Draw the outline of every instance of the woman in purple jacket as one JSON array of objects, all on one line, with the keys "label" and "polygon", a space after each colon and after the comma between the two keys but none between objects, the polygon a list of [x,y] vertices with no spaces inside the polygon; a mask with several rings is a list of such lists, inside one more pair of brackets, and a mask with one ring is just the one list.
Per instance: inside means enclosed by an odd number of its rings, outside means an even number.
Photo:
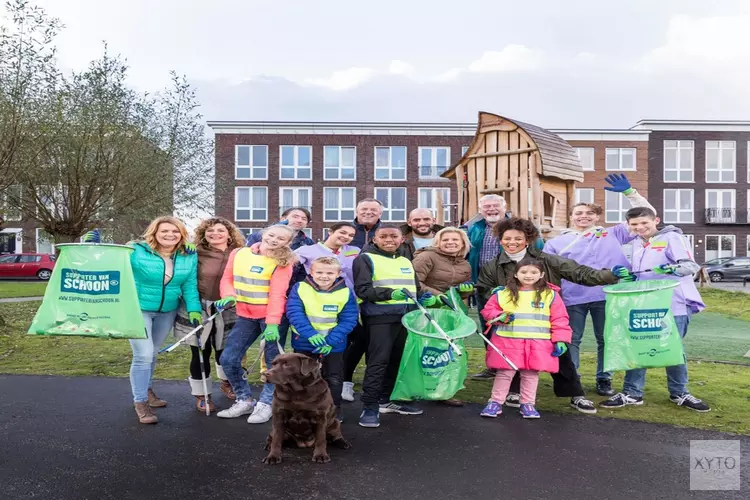
[{"label": "woman in purple jacket", "polygon": [[323,242],[307,246],[302,246],[295,250],[300,268],[304,268],[296,271],[296,282],[303,281],[310,272],[312,263],[316,259],[320,257],[333,257],[339,260],[341,267],[341,272],[347,287],[353,289],[352,263],[358,255],[361,249],[350,245],[356,232],[356,227],[351,222],[338,222],[330,227],[327,239]]},{"label": "woman in purple jacket", "polygon": [[[557,255],[571,259],[580,264],[596,268],[605,268],[610,269],[616,266],[622,266],[629,270],[630,265],[621,247],[636,238],[631,234],[626,222],[607,228],[597,225],[604,210],[598,204],[578,203],[571,208],[570,220],[575,229],[564,230],[561,235],[550,240],[544,245],[544,252]],[[614,392],[611,385],[612,374],[603,370],[605,307],[605,295],[601,286],[591,288],[562,280],[562,296],[567,309],[573,334],[569,348],[573,362],[578,370],[580,345],[586,324],[587,313],[591,314],[597,346],[596,391],[603,396],[611,396]],[[625,175],[611,174],[605,179],[609,185],[605,190],[625,194],[633,207],[647,207],[656,212],[646,199],[633,188]]]}]

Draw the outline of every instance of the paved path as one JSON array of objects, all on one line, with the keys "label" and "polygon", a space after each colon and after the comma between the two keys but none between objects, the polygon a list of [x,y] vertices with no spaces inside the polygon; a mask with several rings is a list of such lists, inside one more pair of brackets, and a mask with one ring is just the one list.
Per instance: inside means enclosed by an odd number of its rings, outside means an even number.
[{"label": "paved path", "polygon": [[43,300],[44,296],[41,296],[37,297],[26,297],[4,298],[0,298],[0,303],[17,303],[22,302],[39,301]]},{"label": "paved path", "polygon": [[[284,462],[278,466],[262,465],[263,445],[271,424],[251,426],[243,419],[223,420],[194,411],[186,382],[156,382],[156,392],[171,403],[168,408],[157,410],[161,421],[153,427],[138,424],[129,401],[129,385],[126,379],[0,376],[0,432],[4,449],[0,456],[0,482],[4,499],[181,499],[387,499],[577,499],[692,499],[689,489],[689,439],[723,439],[732,436],[664,426],[572,415],[544,415],[540,421],[524,421],[514,413],[492,420],[479,418],[476,404],[456,409],[423,402],[426,413],[420,417],[384,416],[379,429],[363,429],[355,424],[359,405],[349,403],[345,408],[344,434],[353,444],[352,450],[331,450],[332,462],[324,466],[310,462],[311,450],[284,450]],[[748,498],[748,466],[750,462],[750,439],[744,439],[745,480],[742,492],[707,492],[698,498]],[[216,400],[224,407],[228,402],[220,395]]]}]

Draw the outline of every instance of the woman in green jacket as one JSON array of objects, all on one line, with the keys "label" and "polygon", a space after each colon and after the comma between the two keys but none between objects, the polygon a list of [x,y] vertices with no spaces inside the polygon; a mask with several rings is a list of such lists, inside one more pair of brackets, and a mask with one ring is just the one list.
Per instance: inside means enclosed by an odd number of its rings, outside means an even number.
[{"label": "woman in green jacket", "polygon": [[149,226],[143,236],[143,240],[129,243],[135,250],[130,257],[139,301],[147,331],[147,339],[130,339],[133,356],[130,372],[130,381],[137,415],[141,423],[152,424],[158,421],[151,408],[164,407],[167,403],[156,396],[152,388],[152,380],[158,350],[173,327],[181,297],[186,305],[190,321],[197,326],[201,321],[201,306],[197,285],[197,258],[195,246],[187,243],[188,235],[184,223],[173,217],[166,216],[155,219]]}]

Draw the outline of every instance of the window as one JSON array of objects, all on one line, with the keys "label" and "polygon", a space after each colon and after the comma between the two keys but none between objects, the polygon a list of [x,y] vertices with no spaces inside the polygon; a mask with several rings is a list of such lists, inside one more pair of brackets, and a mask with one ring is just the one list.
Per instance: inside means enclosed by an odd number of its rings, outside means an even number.
[{"label": "window", "polygon": [[706,182],[712,182],[716,183],[725,182],[736,182],[736,150],[734,141],[706,141]]},{"label": "window", "polygon": [[343,147],[339,146],[324,146],[324,180],[356,180],[356,148],[352,146]]},{"label": "window", "polygon": [[17,262],[20,263],[36,263],[41,261],[41,256],[39,255],[21,255],[18,260]]},{"label": "window", "polygon": [[55,253],[54,238],[42,228],[37,228],[35,233],[36,239],[36,249],[37,253],[44,254],[51,254]]},{"label": "window", "polygon": [[382,221],[406,221],[406,188],[375,188],[375,198],[383,204],[383,213],[381,217]]},{"label": "window", "polygon": [[450,147],[421,147],[418,149],[419,155],[419,178],[439,178],[441,174],[449,168],[450,160]]},{"label": "window", "polygon": [[264,180],[268,179],[268,146],[264,145],[237,145],[235,153],[235,179],[251,179]]},{"label": "window", "polygon": [[705,260],[708,261],[719,258],[730,257],[735,257],[735,235],[707,235],[705,241]]},{"label": "window", "polygon": [[683,234],[683,237],[686,239],[688,247],[691,253],[692,254],[694,250],[694,235],[692,234]]},{"label": "window", "polygon": [[304,180],[312,178],[312,169],[311,165],[312,159],[312,146],[280,146],[280,179],[300,179]]},{"label": "window", "polygon": [[605,222],[610,223],[619,223],[625,221],[625,214],[631,207],[629,200],[624,196],[619,193],[609,192],[611,191],[605,191]]},{"label": "window", "polygon": [[584,147],[586,148],[575,148],[582,165],[584,171],[595,171],[594,148]]},{"label": "window", "polygon": [[749,256],[750,256],[750,236],[749,234],[746,238],[746,255]]},{"label": "window", "polygon": [[8,255],[4,256],[0,256],[0,264],[8,264],[15,263],[18,257],[19,256],[13,255]]},{"label": "window", "polygon": [[262,228],[238,228],[242,235],[246,238],[251,234],[259,233],[264,229]]},{"label": "window", "polygon": [[10,185],[0,197],[0,206],[2,209],[0,215],[6,222],[15,221],[20,221],[22,218],[22,214],[20,209],[22,192],[22,186],[18,185]]},{"label": "window", "polygon": [[397,147],[375,147],[375,180],[406,180],[406,156],[407,148],[399,146]]},{"label": "window", "polygon": [[605,169],[608,171],[636,171],[636,148],[606,148],[606,158]]},{"label": "window", "polygon": [[[287,187],[280,187],[279,189],[280,215],[286,210],[295,207],[300,207],[311,211],[312,203],[312,188],[308,187],[295,188]],[[308,221],[309,224],[312,221]]]},{"label": "window", "polygon": [[449,222],[451,219],[451,207],[447,206],[450,204],[450,188],[418,188],[418,208],[423,208],[430,209],[435,216],[438,208],[437,201],[437,193],[442,192],[442,201],[444,213],[444,221]]},{"label": "window", "polygon": [[664,189],[664,197],[663,218],[665,223],[694,223],[694,191],[691,189]]},{"label": "window", "polygon": [[594,188],[575,188],[575,203],[587,203],[594,204]]},{"label": "window", "polygon": [[466,154],[469,148],[469,146],[462,146],[461,153],[462,157]]},{"label": "window", "polygon": [[342,221],[349,221],[355,219],[355,208],[356,192],[355,188],[324,188],[324,221],[331,221],[335,222]]},{"label": "window", "polygon": [[268,219],[268,193],[266,187],[235,187],[235,220],[239,221],[252,220],[264,221]]},{"label": "window", "polygon": [[694,182],[694,142],[687,140],[678,141],[672,140],[665,140],[664,143],[664,182]]},{"label": "window", "polygon": [[735,190],[714,190],[706,189],[705,194],[706,222],[715,223],[731,223],[735,222]]}]

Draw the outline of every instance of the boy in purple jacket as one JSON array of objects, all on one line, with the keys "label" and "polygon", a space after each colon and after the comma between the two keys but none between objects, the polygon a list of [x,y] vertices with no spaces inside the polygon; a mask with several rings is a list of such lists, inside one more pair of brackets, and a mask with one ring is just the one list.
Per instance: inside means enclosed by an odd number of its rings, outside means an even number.
[{"label": "boy in purple jacket", "polygon": [[[632,268],[634,272],[640,273],[639,279],[643,280],[666,279],[679,281],[679,286],[675,287],[671,307],[679,334],[684,338],[692,315],[706,308],[693,282],[693,274],[701,268],[695,261],[681,230],[673,226],[666,226],[660,230],[656,228],[660,221],[652,210],[642,207],[629,209],[626,216],[630,229],[638,235],[633,244]],[[670,401],[676,404],[698,412],[710,412],[709,406],[689,393],[687,388],[688,376],[687,363],[666,367],[667,383]],[[642,405],[646,374],[646,369],[634,369],[626,372],[622,392],[601,403],[602,408],[617,408],[629,405]]]},{"label": "boy in purple jacket", "polygon": [[[565,230],[558,236],[546,242],[543,251],[571,259],[580,264],[595,268],[613,268],[617,265],[630,270],[630,265],[622,250],[622,245],[627,244],[636,237],[631,234],[627,222],[608,228],[597,225],[604,210],[599,205],[583,203],[578,203],[571,208],[570,220],[575,229]],[[562,280],[562,297],[568,313],[573,334],[569,349],[574,365],[578,370],[580,346],[586,324],[587,313],[591,315],[597,347],[596,391],[603,396],[610,396],[614,394],[611,384],[612,374],[603,370],[605,307],[605,295],[601,286],[589,287]],[[627,197],[633,207],[646,207],[656,212],[648,201],[633,188],[625,175],[612,174],[605,179],[610,186],[606,190],[622,193]]]}]

